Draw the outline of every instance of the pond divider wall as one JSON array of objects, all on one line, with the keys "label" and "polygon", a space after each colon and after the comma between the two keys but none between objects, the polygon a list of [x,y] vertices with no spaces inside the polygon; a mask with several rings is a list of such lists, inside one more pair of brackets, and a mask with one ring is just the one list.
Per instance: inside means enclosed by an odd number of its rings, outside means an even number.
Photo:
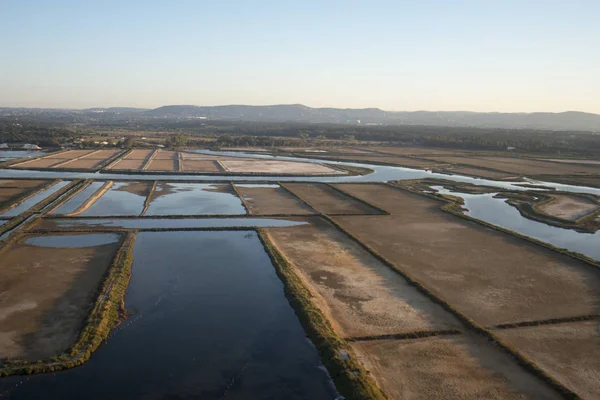
[{"label": "pond divider wall", "polygon": [[271,240],[267,232],[262,228],[257,228],[258,236],[271,260],[279,277],[284,284],[284,292],[308,336],[320,354],[321,360],[327,369],[339,392],[349,400],[376,399],[376,400],[388,398],[377,384],[374,379],[357,360],[351,348],[334,330],[329,321],[312,301],[310,291],[305,287],[300,278],[294,271],[288,260],[278,250]]},{"label": "pond divider wall", "polygon": [[146,196],[146,199],[145,199],[143,208],[140,214],[139,213],[139,217],[143,217],[144,215],[147,211],[149,207],[152,200],[152,197],[158,183],[159,182],[155,180],[152,185]]},{"label": "pond divider wall", "polygon": [[64,215],[67,216],[75,216],[80,214],[87,210],[90,207],[101,197],[114,185],[114,181],[106,181],[101,187],[86,200],[81,204],[72,212]]},{"label": "pond divider wall", "polygon": [[124,296],[128,286],[131,275],[131,269],[133,262],[133,249],[136,232],[131,232],[124,235],[119,248],[116,252],[106,274],[94,303],[76,342],[69,351],[50,359],[30,362],[22,360],[9,360],[0,366],[0,376],[18,375],[51,372],[67,369],[83,364],[108,336],[111,329],[123,320],[125,315]]},{"label": "pond divider wall", "polygon": [[[80,185],[69,193],[69,194],[63,197],[60,202],[59,202],[51,208],[50,208],[46,211],[48,214],[52,213],[75,196],[82,191],[92,183],[94,181],[91,179],[87,179],[83,181],[82,181]],[[60,216],[60,213],[59,215],[56,216]],[[49,214],[48,216],[45,217],[49,217]]]},{"label": "pond divider wall", "polygon": [[251,213],[250,207],[249,206],[246,200],[243,195],[239,192],[234,182],[231,182],[231,187],[234,192],[238,197],[242,203],[245,209],[247,214],[250,215]]}]

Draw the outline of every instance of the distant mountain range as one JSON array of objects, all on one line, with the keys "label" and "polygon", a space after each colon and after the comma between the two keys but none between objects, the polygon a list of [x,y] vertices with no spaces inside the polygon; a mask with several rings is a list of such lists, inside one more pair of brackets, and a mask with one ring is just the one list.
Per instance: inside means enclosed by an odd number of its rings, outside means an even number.
[{"label": "distant mountain range", "polygon": [[52,116],[61,120],[71,117],[79,121],[86,120],[126,120],[130,121],[154,119],[179,120],[190,120],[195,119],[273,122],[331,123],[342,124],[369,125],[420,125],[520,129],[566,130],[600,132],[600,115],[588,113],[571,111],[558,113],[491,113],[469,112],[443,112],[423,111],[407,112],[385,111],[377,108],[359,109],[313,108],[298,104],[290,105],[257,106],[239,105],[211,106],[170,105],[152,109],[129,108],[125,107],[97,108],[80,110],[58,109],[0,108],[0,116]]}]

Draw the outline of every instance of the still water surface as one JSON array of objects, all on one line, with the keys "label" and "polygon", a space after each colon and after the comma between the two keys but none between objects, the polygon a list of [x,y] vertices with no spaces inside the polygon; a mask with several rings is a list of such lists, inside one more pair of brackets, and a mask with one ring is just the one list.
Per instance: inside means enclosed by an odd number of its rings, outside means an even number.
[{"label": "still water surface", "polygon": [[230,399],[335,399],[337,393],[313,346],[307,339],[294,312],[284,296],[282,284],[254,231],[234,232],[144,232],[137,235],[134,253],[133,275],[126,297],[126,307],[133,315],[112,332],[108,341],[82,366],[57,373],[0,379],[0,392],[3,398],[18,399]]}]

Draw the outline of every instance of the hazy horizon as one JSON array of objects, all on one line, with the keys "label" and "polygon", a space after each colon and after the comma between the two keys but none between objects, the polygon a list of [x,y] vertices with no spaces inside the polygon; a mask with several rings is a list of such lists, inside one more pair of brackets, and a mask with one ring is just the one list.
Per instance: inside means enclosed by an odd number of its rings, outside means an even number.
[{"label": "hazy horizon", "polygon": [[525,2],[435,1],[412,2],[390,1],[306,1],[301,3],[224,1],[216,3],[192,1],[114,1],[97,2],[66,0],[51,2],[24,0],[0,3],[0,14],[4,16],[0,31],[6,42],[0,67],[0,107],[57,108],[133,107],[154,108],[166,105],[256,105],[301,104],[317,108],[378,108],[390,111],[555,112],[578,111],[600,114],[600,52],[594,50],[600,39],[600,26],[595,19],[600,13],[600,2],[589,0],[567,2],[534,0]]}]

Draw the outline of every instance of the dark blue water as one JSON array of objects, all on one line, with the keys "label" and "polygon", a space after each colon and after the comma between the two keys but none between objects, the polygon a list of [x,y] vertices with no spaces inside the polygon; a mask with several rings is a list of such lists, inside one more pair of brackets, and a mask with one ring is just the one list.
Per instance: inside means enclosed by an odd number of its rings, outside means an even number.
[{"label": "dark blue water", "polygon": [[292,309],[284,296],[282,284],[255,233],[251,231],[234,232],[146,232],[138,234],[134,252],[133,277],[126,296],[126,305],[132,314],[129,319],[113,331],[108,341],[82,366],[62,372],[24,377],[0,378],[0,392],[4,398],[17,399],[313,399],[334,399],[336,393],[315,349],[307,339]]}]

